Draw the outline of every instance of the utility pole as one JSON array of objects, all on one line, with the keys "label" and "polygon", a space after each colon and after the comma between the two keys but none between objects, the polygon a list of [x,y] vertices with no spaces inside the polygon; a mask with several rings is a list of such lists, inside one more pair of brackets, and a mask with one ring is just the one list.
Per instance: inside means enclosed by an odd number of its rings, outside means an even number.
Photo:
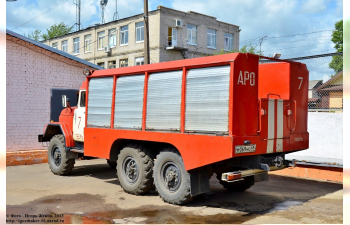
[{"label": "utility pole", "polygon": [[149,43],[149,29],[148,12],[148,0],[144,0],[144,63],[146,64],[150,64],[150,60]]}]

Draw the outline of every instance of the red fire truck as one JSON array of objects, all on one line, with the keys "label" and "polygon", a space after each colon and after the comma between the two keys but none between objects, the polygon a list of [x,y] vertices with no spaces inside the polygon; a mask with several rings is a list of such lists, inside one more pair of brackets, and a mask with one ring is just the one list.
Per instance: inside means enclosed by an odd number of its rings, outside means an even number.
[{"label": "red fire truck", "polygon": [[285,161],[285,154],[308,148],[309,136],[307,129],[308,85],[308,71],[305,64],[280,60],[261,64],[259,56],[251,54],[233,53],[224,55],[205,57],[146,65],[94,71],[85,70],[86,79],[80,89],[78,105],[74,107],[68,105],[61,113],[58,121],[48,123],[38,138],[40,142],[49,142],[48,149],[49,166],[54,174],[63,175],[71,173],[76,159],[81,156],[105,158],[111,166],[117,168],[117,175],[122,187],[126,192],[137,195],[141,195],[156,189],[163,201],[174,204],[183,204],[189,202],[195,196],[209,191],[209,178],[215,173],[223,186],[232,191],[243,191],[251,187],[255,182],[268,180],[267,172],[295,165],[294,161]]}]

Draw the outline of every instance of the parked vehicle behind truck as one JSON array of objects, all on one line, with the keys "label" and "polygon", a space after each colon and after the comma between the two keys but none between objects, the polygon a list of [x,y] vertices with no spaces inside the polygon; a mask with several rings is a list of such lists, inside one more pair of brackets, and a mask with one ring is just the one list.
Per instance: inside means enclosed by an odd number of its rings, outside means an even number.
[{"label": "parked vehicle behind truck", "polygon": [[209,191],[209,178],[215,173],[223,187],[232,191],[243,191],[251,187],[255,182],[268,180],[267,172],[293,166],[294,162],[285,160],[285,154],[308,148],[307,112],[308,71],[305,65],[297,62],[287,62],[279,61],[259,65],[259,56],[251,54],[233,53],[222,55],[137,66],[95,71],[85,71],[87,78],[80,89],[78,105],[74,107],[69,106],[62,111],[58,122],[52,122],[46,125],[43,134],[39,135],[39,142],[49,141],[48,150],[49,166],[54,174],[63,175],[71,173],[76,159],[80,156],[98,157],[107,159],[110,166],[117,168],[117,175],[123,189],[130,194],[142,195],[156,188],[161,198],[166,202],[174,204],[183,204],[189,202],[195,196]]}]

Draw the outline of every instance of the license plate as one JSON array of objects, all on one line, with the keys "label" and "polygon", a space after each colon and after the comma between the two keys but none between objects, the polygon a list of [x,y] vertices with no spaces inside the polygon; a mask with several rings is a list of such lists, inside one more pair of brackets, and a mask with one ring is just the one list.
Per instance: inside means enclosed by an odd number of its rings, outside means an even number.
[{"label": "license plate", "polygon": [[256,144],[251,144],[253,145],[241,145],[235,146],[235,153],[237,154],[244,153],[248,153],[255,152],[256,150]]}]

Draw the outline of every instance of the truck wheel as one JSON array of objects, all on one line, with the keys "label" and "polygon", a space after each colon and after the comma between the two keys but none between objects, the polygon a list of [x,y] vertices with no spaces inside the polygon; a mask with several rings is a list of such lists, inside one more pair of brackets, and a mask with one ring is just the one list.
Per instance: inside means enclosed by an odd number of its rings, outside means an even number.
[{"label": "truck wheel", "polygon": [[242,178],[244,179],[244,180],[233,182],[226,182],[221,180],[221,173],[218,173],[217,175],[217,179],[219,180],[221,185],[228,190],[231,191],[241,192],[246,190],[250,188],[250,187],[254,185],[255,181],[254,180],[254,176],[250,176]]},{"label": "truck wheel", "polygon": [[117,163],[116,161],[113,162],[109,160],[107,160],[108,165],[109,165],[111,168],[116,169]]},{"label": "truck wheel", "polygon": [[153,158],[152,154],[143,147],[139,145],[128,145],[121,150],[118,156],[117,165],[117,176],[121,185],[125,192],[132,194],[139,195],[147,193],[149,190],[154,189],[152,173],[153,173]]},{"label": "truck wheel", "polygon": [[65,143],[65,139],[63,135],[55,135],[50,141],[48,148],[48,163],[51,170],[54,174],[59,175],[66,175],[70,173],[71,173],[75,163],[75,159],[68,159],[66,156]]},{"label": "truck wheel", "polygon": [[184,204],[192,200],[192,197],[190,191],[190,175],[185,169],[182,157],[181,157],[177,151],[171,148],[168,148],[158,154],[155,162],[154,169],[154,175],[153,173],[156,188],[161,198],[166,202],[173,204],[179,205]]}]

